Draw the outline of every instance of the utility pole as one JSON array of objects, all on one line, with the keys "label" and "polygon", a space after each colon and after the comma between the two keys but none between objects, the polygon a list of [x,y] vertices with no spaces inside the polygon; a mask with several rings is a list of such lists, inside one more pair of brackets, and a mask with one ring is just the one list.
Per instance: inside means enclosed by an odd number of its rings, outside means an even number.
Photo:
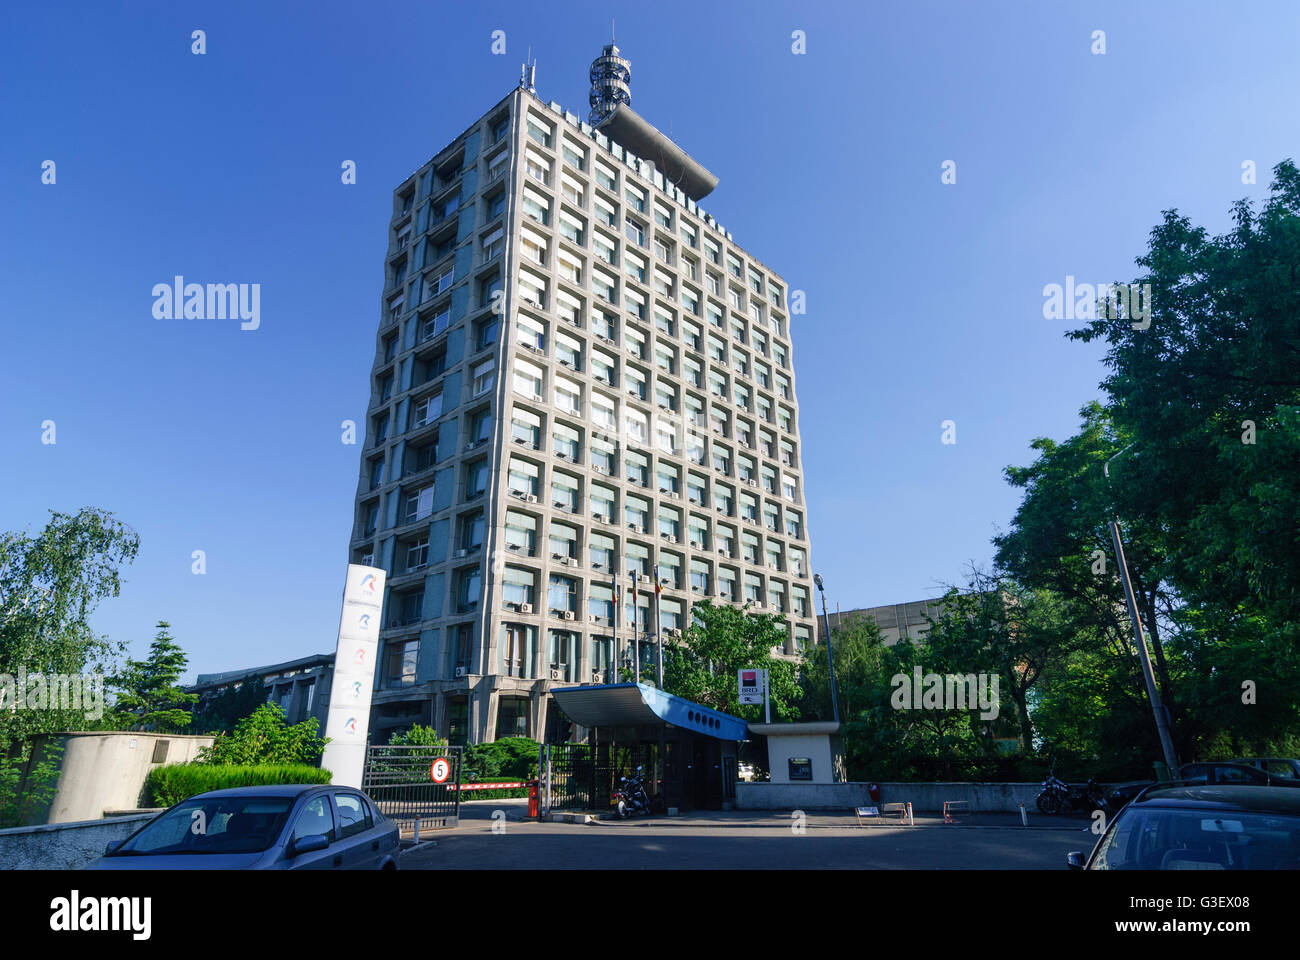
[{"label": "utility pole", "polygon": [[833,718],[835,723],[839,723],[838,701],[836,688],[833,659],[831,631],[827,611],[823,582],[820,574],[814,574],[815,585],[821,596],[823,612],[823,620],[825,632],[828,657],[829,677],[833,710]]},{"label": "utility pole", "polygon": [[[1135,593],[1133,589],[1126,561],[1119,522],[1116,516],[1109,524],[1128,612],[1133,628],[1143,674],[1165,760],[1170,776],[1176,781],[1179,777],[1179,770],[1168,722],[1168,715],[1157,688],[1145,634],[1138,612]],[[1132,447],[1132,443],[1104,463],[1104,474],[1109,484],[1109,463]]]}]

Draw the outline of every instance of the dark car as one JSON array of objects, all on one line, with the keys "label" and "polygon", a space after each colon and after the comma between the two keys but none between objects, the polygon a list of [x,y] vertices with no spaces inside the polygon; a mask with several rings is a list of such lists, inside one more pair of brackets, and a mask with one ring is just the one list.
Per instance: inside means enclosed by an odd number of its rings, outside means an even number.
[{"label": "dark car", "polygon": [[400,845],[398,826],[380,812],[372,800],[360,791],[343,786],[277,785],[217,790],[194,796],[164,811],[125,840],[108,846],[105,855],[87,868],[102,870],[178,869],[397,869]]},{"label": "dark car", "polygon": [[1264,786],[1182,786],[1150,788],[1127,805],[1112,821],[1085,861],[1082,851],[1068,853],[1067,863],[1071,869],[1104,870],[1247,870],[1300,869],[1300,791]]},{"label": "dark car", "polygon": [[1289,780],[1293,779],[1300,783],[1300,760],[1288,758],[1258,757],[1233,759],[1233,763],[1247,765],[1266,772],[1272,777],[1279,781],[1284,779]]},{"label": "dark car", "polygon": [[[1300,787],[1300,779],[1279,777],[1263,769],[1237,762],[1216,761],[1184,764],[1180,769],[1180,784],[1186,786],[1217,785],[1264,786],[1289,786]],[[1144,790],[1157,784],[1149,780],[1111,785],[1105,796],[1107,811],[1114,814]]]}]

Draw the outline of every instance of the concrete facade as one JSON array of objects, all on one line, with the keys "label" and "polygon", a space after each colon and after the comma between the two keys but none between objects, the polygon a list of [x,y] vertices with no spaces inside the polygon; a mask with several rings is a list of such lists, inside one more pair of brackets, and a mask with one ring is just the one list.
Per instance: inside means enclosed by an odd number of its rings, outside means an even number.
[{"label": "concrete facade", "polygon": [[[371,724],[373,743],[418,721],[459,742],[481,742],[516,733],[544,740],[556,721],[547,693],[553,686],[610,680],[616,629],[626,651],[632,613],[630,568],[640,573],[635,612],[640,631],[672,641],[689,622],[692,603],[706,599],[784,615],[788,633],[781,655],[791,657],[814,640],[811,576],[786,284],[653,166],[557,105],[521,86],[396,188],[349,560],[389,571]],[[643,663],[654,662],[653,637],[642,645]],[[612,581],[616,577],[622,611],[615,614]]]},{"label": "concrete facade", "polygon": [[[832,783],[844,780],[842,745],[838,736],[839,724],[832,722],[804,722],[800,723],[748,724],[750,733],[764,736],[766,740],[770,783]],[[791,759],[807,759],[811,768],[811,781],[791,781]]]},{"label": "concrete facade", "polygon": [[136,809],[143,805],[142,793],[149,771],[166,763],[182,763],[194,760],[202,747],[212,745],[214,737],[128,732],[75,732],[52,735],[37,742],[33,752],[42,751],[49,742],[62,744],[58,782],[49,807],[34,818],[35,822],[52,824],[93,820],[103,817],[107,811]]},{"label": "concrete facade", "polygon": [[[940,598],[827,613],[832,631],[855,616],[874,620],[879,627],[886,645],[892,645],[905,638],[915,641],[925,635],[930,630],[927,615],[937,619],[944,608]],[[819,640],[825,640],[825,629],[823,620],[819,618],[817,624],[817,635]]]},{"label": "concrete facade", "polygon": [[195,684],[184,689],[199,696],[194,712],[200,714],[207,703],[232,686],[237,687],[250,676],[258,675],[266,689],[268,702],[278,703],[285,711],[287,724],[295,724],[313,717],[317,719],[320,732],[324,734],[331,692],[335,655],[328,652],[277,664],[197,676]]}]

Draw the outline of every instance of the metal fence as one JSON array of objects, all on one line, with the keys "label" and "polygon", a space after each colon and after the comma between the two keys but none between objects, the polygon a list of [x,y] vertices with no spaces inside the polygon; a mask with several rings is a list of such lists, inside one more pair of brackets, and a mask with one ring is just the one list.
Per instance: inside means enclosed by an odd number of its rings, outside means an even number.
[{"label": "metal fence", "polygon": [[[422,829],[455,827],[458,822],[463,748],[458,746],[429,747],[423,746],[374,745],[368,747],[362,788],[376,803],[384,814],[398,823],[404,833],[412,832],[418,819]],[[434,782],[432,766],[439,759],[445,760],[451,769],[443,783]]]},{"label": "metal fence", "polygon": [[656,748],[647,744],[619,745],[600,744],[596,748],[582,743],[542,744],[540,752],[539,765],[550,810],[600,812],[610,808],[613,785],[618,777],[632,775],[638,765],[642,766],[649,798],[655,806],[660,793],[656,763]]}]

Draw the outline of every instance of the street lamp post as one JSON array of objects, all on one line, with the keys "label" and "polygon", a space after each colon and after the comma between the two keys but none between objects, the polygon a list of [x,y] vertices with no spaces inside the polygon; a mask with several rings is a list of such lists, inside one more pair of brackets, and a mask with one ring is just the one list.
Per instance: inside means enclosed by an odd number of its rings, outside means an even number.
[{"label": "street lamp post", "polygon": [[[1117,516],[1110,519],[1109,526],[1118,564],[1127,609],[1133,628],[1141,666],[1163,753],[1171,777],[1178,779],[1178,766],[1168,722],[1168,715],[1157,688],[1145,634],[1138,612],[1135,595],[1127,566],[1119,522]],[[1109,463],[1134,446],[1130,444],[1106,461],[1102,469],[1109,484]]]},{"label": "street lamp post", "polygon": [[829,678],[833,711],[833,718],[835,723],[839,723],[838,701],[836,688],[833,659],[831,631],[829,622],[822,578],[819,574],[814,574],[815,585],[821,596],[822,604],[823,622],[826,635],[826,641],[828,656]]}]

